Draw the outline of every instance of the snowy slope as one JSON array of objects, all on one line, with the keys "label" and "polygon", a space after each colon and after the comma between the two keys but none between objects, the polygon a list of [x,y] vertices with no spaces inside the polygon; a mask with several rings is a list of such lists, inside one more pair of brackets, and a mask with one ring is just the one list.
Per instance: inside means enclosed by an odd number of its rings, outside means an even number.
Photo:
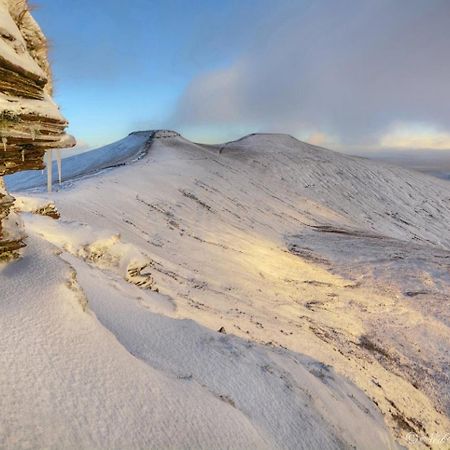
[{"label": "snowy slope", "polygon": [[[128,161],[138,159],[144,155],[146,151],[146,143],[151,139],[153,132],[135,132],[120,141],[104,147],[77,155],[63,159],[63,180],[71,180],[93,174],[106,169],[119,166]],[[11,184],[13,189],[17,190],[37,188],[42,188],[46,183],[46,173],[41,173],[41,171],[25,171],[6,178],[7,184]],[[53,163],[52,172],[54,183],[58,180],[57,164],[55,160]]]},{"label": "snowy slope", "polygon": [[[0,318],[1,364],[0,378],[2,382],[0,448],[126,448],[331,448],[354,446],[374,449],[394,446],[384,428],[381,416],[363,393],[323,364],[287,351],[266,349],[251,342],[209,331],[191,321],[180,321],[153,313],[146,308],[145,301],[152,303],[151,296],[110,273],[97,270],[69,254],[58,255],[50,244],[32,235],[29,249],[23,259],[4,268],[0,275],[2,286],[2,313]],[[90,310],[83,311],[87,297]],[[330,414],[330,408],[340,414]]]},{"label": "snowy slope", "polygon": [[[44,260],[62,260],[71,265],[98,321],[96,327],[111,332],[119,345],[152,370],[202,387],[205,400],[211,395],[235,410],[221,430],[234,434],[229,447],[322,448],[354,445],[358,448],[387,448],[392,445],[375,410],[380,410],[392,433],[404,445],[433,446],[433,437],[443,435],[449,428],[450,402],[448,398],[450,334],[449,330],[450,184],[424,175],[360,158],[349,157],[303,143],[285,135],[254,135],[220,146],[205,146],[191,143],[175,133],[133,135],[104,149],[75,157],[65,166],[66,181],[52,197],[61,213],[59,221],[26,213],[23,217],[33,241],[25,251],[30,258],[46,241],[60,249],[61,257],[39,256]],[[11,189],[35,188],[39,183],[14,176],[7,181]],[[210,442],[211,427],[197,445],[224,448],[220,435]],[[240,421],[243,432],[231,432],[242,413],[250,422]],[[35,209],[35,203],[23,198],[21,209]],[[208,406],[198,406],[187,400],[185,404],[202,411]],[[2,286],[12,282],[2,271]],[[206,413],[204,419],[213,428],[212,417]],[[166,437],[165,445],[179,445]],[[223,326],[227,335],[216,333]]]}]

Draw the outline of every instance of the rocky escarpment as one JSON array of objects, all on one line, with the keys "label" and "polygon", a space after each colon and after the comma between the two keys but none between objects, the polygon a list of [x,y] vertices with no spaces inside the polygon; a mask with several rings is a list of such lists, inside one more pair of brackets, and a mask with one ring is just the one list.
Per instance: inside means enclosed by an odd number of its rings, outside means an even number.
[{"label": "rocky escarpment", "polygon": [[[52,89],[51,72],[48,60],[48,47],[46,38],[31,15],[26,0],[0,0],[0,177],[23,170],[44,169],[44,154],[49,149],[70,147],[76,144],[74,139],[65,133],[67,122],[52,99]],[[0,259],[12,256],[24,245],[16,223],[16,218],[10,218],[10,210],[13,200],[7,193],[3,181],[0,185]]]}]

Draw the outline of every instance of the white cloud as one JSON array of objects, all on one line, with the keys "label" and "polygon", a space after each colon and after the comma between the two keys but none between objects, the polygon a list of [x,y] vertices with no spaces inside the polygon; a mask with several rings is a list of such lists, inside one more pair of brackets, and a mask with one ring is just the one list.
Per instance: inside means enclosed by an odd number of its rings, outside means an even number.
[{"label": "white cloud", "polygon": [[388,132],[381,136],[379,147],[391,149],[422,149],[445,150],[450,150],[450,133],[438,130],[434,127],[420,124],[397,124],[391,128]]}]

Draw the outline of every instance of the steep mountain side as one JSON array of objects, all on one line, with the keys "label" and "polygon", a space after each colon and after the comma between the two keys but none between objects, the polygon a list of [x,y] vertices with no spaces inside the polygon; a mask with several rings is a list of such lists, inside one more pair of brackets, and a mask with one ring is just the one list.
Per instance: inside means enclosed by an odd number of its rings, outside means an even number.
[{"label": "steep mountain side", "polygon": [[[145,156],[153,140],[163,138],[167,134],[157,131],[145,131],[141,132],[134,132],[125,138],[119,141],[101,148],[70,157],[64,159],[62,167],[63,180],[67,180],[72,181],[77,178],[83,178],[97,173],[101,171],[121,166],[140,159]],[[11,178],[12,185],[15,190],[32,189],[42,187],[46,182],[46,174],[33,171],[24,171]],[[57,181],[57,163],[54,162],[52,168],[52,179]],[[173,136],[179,136],[176,132]]]},{"label": "steep mountain side", "polygon": [[[30,14],[26,0],[0,0],[0,177],[23,170],[32,170],[44,168],[43,158],[46,150],[56,148],[75,146],[74,139],[64,133],[67,123],[60,113],[58,108],[51,98],[52,88],[50,68],[48,61],[46,38]],[[14,254],[23,244],[19,231],[16,226],[9,226],[17,220],[11,217],[6,225],[5,221],[10,211],[10,198],[7,194],[2,183],[0,187],[0,258],[6,258]]]},{"label": "steep mountain side", "polygon": [[[448,308],[450,244],[450,184],[422,174],[359,158],[349,157],[300,142],[285,135],[254,135],[218,147],[193,144],[175,133],[148,133],[139,147],[132,136],[110,149],[73,158],[69,166],[76,179],[67,180],[53,197],[62,217],[60,221],[24,214],[27,231],[70,253],[71,263],[77,272],[84,273],[84,263],[93,271],[90,279],[80,275],[80,282],[99,321],[136,356],[161,368],[167,363],[157,358],[148,333],[155,328],[144,318],[123,321],[94,291],[110,287],[110,270],[130,283],[147,288],[139,292],[161,296],[157,302],[143,294],[129,294],[124,302],[136,302],[141,309],[177,319],[190,319],[214,331],[218,329],[269,349],[284,349],[308,356],[353,381],[378,407],[396,437],[406,446],[433,447],[432,437],[443,435],[449,426],[450,403],[446,392],[449,382],[450,317]],[[120,167],[112,168],[122,148],[133,148],[128,158],[120,158]],[[26,186],[18,174],[8,180],[9,186]],[[204,385],[203,375],[192,371],[192,380]],[[98,171],[97,161],[111,170]],[[21,208],[28,211],[26,204],[30,201],[23,198]]]}]

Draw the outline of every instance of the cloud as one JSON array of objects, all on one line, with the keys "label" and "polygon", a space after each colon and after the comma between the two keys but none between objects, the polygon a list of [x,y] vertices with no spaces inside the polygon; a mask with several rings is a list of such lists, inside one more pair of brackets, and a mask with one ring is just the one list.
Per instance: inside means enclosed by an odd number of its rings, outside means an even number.
[{"label": "cloud", "polygon": [[326,146],[331,144],[335,142],[335,139],[332,138],[324,133],[320,132],[314,132],[307,138],[307,142],[308,142],[314,145],[321,146]]},{"label": "cloud", "polygon": [[[447,56],[450,39],[450,4],[447,0],[371,1],[324,0],[319,2],[298,2],[285,14],[276,15],[256,34],[244,53],[227,67],[202,74],[193,79],[179,100],[171,121],[177,128],[223,126],[252,128],[256,130],[287,132],[298,136],[314,132],[318,136],[332,136],[344,146],[372,146],[379,143],[383,133],[395,122],[427,122],[439,129],[450,123],[450,60]],[[442,145],[437,140],[416,140],[414,144],[427,143]]]},{"label": "cloud", "polygon": [[446,150],[450,150],[450,133],[448,132],[438,130],[432,126],[429,126],[421,124],[398,124],[390,129],[388,132],[381,136],[379,145],[383,148],[394,149],[425,149]]},{"label": "cloud", "polygon": [[241,68],[237,65],[228,68],[214,71],[201,75],[195,79],[184,93],[182,100],[178,105],[177,113],[184,123],[191,125],[195,123],[202,123],[219,124],[225,122],[239,121],[242,118],[239,116],[241,105],[241,100],[239,95],[240,85],[242,78]]}]

